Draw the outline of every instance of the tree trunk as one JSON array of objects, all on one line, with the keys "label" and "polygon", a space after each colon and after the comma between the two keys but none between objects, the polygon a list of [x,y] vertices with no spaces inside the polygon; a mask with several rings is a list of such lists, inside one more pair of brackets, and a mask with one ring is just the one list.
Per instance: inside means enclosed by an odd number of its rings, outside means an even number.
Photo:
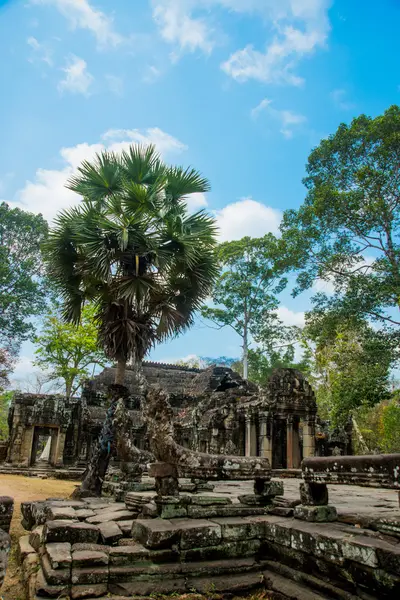
[{"label": "tree trunk", "polygon": [[124,384],[126,368],[126,360],[122,359],[119,359],[117,363],[116,373],[115,378],[115,384],[123,386]]},{"label": "tree trunk", "polygon": [[127,397],[127,389],[123,386],[114,384],[109,387],[110,404],[106,414],[106,417],[97,442],[93,448],[89,462],[84,475],[82,483],[73,493],[73,498],[79,498],[91,496],[101,496],[102,488],[104,480],[110,460],[115,451],[115,439],[116,435],[114,417],[117,405],[119,399]]},{"label": "tree trunk", "polygon": [[248,332],[247,325],[246,321],[244,326],[243,341],[243,379],[246,380],[248,379]]}]

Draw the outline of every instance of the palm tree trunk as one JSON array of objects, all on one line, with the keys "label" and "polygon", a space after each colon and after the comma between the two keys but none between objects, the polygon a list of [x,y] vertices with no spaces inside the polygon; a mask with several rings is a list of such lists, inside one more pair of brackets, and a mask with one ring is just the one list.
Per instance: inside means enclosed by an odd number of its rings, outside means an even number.
[{"label": "palm tree trunk", "polygon": [[122,359],[118,359],[117,365],[114,384],[123,386],[124,384],[126,368],[126,360]]},{"label": "palm tree trunk", "polygon": [[125,398],[127,394],[127,390],[123,386],[114,384],[109,387],[109,395],[110,403],[97,443],[94,445],[89,462],[84,474],[82,484],[73,493],[73,498],[79,498],[91,496],[101,496],[102,488],[104,480],[108,467],[111,458],[115,452],[115,439],[116,435],[114,419],[117,404],[120,398]]}]

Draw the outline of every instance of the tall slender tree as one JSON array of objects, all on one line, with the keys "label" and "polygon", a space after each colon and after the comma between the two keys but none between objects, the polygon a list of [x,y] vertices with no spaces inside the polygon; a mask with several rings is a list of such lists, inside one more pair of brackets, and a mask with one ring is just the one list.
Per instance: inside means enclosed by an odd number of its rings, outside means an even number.
[{"label": "tall slender tree", "polygon": [[114,442],[113,421],[117,399],[122,396],[127,362],[131,361],[138,371],[145,355],[154,344],[183,331],[193,323],[195,311],[200,308],[218,273],[214,250],[216,243],[215,221],[203,211],[188,214],[186,199],[191,193],[203,193],[209,191],[209,183],[195,169],[165,166],[153,146],[133,145],[119,155],[102,151],[93,162],[83,162],[76,175],[68,183],[67,187],[82,196],[81,204],[58,215],[46,247],[50,272],[63,298],[63,314],[66,321],[79,322],[83,305],[87,300],[93,303],[99,334],[99,342],[108,357],[116,361],[117,366],[112,400],[96,451],[93,455],[81,488],[86,493],[99,494]]}]

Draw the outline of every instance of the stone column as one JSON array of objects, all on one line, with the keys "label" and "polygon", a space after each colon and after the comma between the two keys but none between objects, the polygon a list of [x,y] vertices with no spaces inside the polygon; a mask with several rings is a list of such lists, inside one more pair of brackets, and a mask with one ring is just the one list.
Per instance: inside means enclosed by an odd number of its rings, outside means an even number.
[{"label": "stone column", "polygon": [[256,424],[254,416],[253,415],[253,419],[251,421],[251,428],[250,449],[250,456],[257,456],[257,433]]},{"label": "stone column", "polygon": [[247,415],[246,414],[245,421],[245,456],[251,456],[251,417]]},{"label": "stone column", "polygon": [[315,456],[315,423],[312,419],[304,423],[303,428],[303,458],[306,458]]},{"label": "stone column", "polygon": [[290,415],[287,418],[287,468],[289,469],[293,468],[293,417],[294,416]]},{"label": "stone column", "polygon": [[300,468],[301,458],[300,448],[299,425],[297,419],[293,426],[293,439],[292,458],[292,462],[293,468],[297,469]]},{"label": "stone column", "polygon": [[267,458],[272,466],[272,430],[271,423],[266,415],[260,415],[259,419],[260,427],[259,445],[260,449],[260,456]]},{"label": "stone column", "polygon": [[21,446],[20,459],[22,466],[29,467],[31,461],[33,440],[34,434],[34,429],[33,425],[32,427],[28,427],[24,429],[22,441]]},{"label": "stone column", "polygon": [[64,461],[63,458],[65,442],[66,437],[66,433],[60,430],[58,436],[58,441],[56,453],[56,462],[55,466],[59,467],[63,466]]}]

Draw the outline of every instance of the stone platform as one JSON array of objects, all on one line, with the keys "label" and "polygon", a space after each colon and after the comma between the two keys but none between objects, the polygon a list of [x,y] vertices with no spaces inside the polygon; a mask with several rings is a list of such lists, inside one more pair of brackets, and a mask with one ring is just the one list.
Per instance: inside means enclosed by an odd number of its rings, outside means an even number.
[{"label": "stone platform", "polygon": [[[270,590],[271,598],[306,600],[397,598],[400,593],[400,513],[397,502],[397,494],[389,490],[371,490],[363,488],[334,486],[330,491],[330,502],[336,505],[339,521],[332,523],[308,523],[293,517],[294,507],[299,504],[299,481],[289,479],[285,484],[285,497],[276,497],[264,506],[253,504],[254,496],[251,482],[216,482],[213,493],[180,494],[179,499],[167,497],[157,501],[154,491],[128,493],[124,503],[108,499],[88,498],[83,501],[55,501],[26,503],[22,505],[25,526],[31,532],[20,540],[19,556],[29,600],[60,597],[123,600],[148,596],[195,591],[211,596],[211,592],[241,594],[258,587]],[[180,517],[175,511],[183,508],[187,512]],[[160,511],[164,511],[165,518],[160,518]]]}]

